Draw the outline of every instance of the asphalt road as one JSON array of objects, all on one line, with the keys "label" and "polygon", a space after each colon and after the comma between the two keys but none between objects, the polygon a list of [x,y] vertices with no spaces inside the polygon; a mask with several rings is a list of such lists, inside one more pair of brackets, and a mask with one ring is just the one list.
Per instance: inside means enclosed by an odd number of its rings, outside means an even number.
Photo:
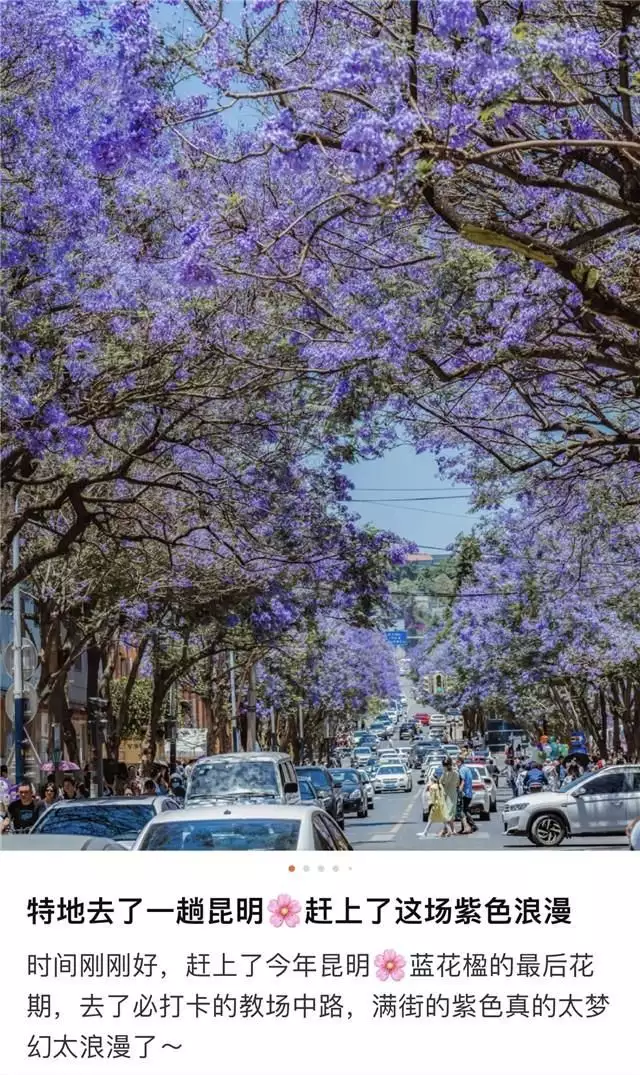
[{"label": "asphalt road", "polygon": [[[414,779],[413,791],[409,793],[385,793],[376,796],[374,809],[366,819],[347,819],[345,833],[355,850],[440,851],[459,851],[507,850],[510,854],[527,851],[551,854],[557,849],[537,848],[525,838],[506,837],[503,831],[500,806],[511,794],[503,787],[498,787],[498,812],[487,822],[477,821],[478,831],[472,835],[440,838],[438,834],[439,826],[434,826],[427,839],[420,839],[417,834],[423,829],[421,799],[422,787]],[[587,850],[591,849],[628,850],[628,842],[625,837],[572,838],[565,841],[559,850]]]}]

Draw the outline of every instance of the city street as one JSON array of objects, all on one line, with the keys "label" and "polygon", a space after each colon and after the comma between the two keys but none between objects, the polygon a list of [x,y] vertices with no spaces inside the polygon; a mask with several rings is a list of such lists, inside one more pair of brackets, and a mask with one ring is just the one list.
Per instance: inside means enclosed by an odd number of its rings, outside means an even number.
[{"label": "city street", "polygon": [[[345,832],[355,850],[442,851],[473,850],[549,851],[544,848],[537,848],[527,839],[504,836],[501,814],[502,803],[511,797],[510,791],[501,782],[498,787],[498,809],[488,822],[478,821],[478,832],[461,837],[439,838],[440,825],[435,825],[426,840],[417,835],[423,829],[421,801],[423,786],[417,783],[418,770],[413,770],[413,790],[409,793],[385,793],[376,795],[374,812],[370,811],[367,819],[348,818]],[[626,837],[570,838],[561,845],[561,850],[629,850]],[[403,677],[400,682],[407,701],[407,715],[412,717],[424,707],[415,701],[411,681]],[[394,738],[393,746],[407,745]],[[503,755],[497,757],[499,765],[503,765]]]},{"label": "city street", "polygon": [[[440,826],[435,826],[426,839],[420,839],[417,834],[423,829],[421,803],[422,785],[417,785],[415,778],[412,793],[388,793],[376,796],[375,807],[366,820],[348,819],[345,832],[354,850],[441,851],[454,851],[511,850],[514,854],[526,850],[553,853],[552,849],[537,848],[526,839],[505,837],[502,830],[501,805],[508,796],[505,787],[498,788],[498,809],[489,822],[478,821],[479,831],[471,835],[441,839],[438,834]],[[628,850],[628,841],[624,836],[566,840],[559,850]]]}]

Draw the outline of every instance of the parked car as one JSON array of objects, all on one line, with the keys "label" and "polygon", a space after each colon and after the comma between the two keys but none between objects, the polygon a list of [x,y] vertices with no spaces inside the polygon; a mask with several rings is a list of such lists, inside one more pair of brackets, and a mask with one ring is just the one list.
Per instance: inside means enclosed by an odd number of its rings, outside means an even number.
[{"label": "parked car", "polygon": [[134,851],[349,851],[353,850],[340,828],[326,811],[301,804],[292,805],[266,803],[250,805],[235,801],[226,805],[195,807],[173,815],[160,815],[147,825],[134,845]]},{"label": "parked car", "polygon": [[31,830],[31,835],[46,837],[78,836],[104,839],[119,842],[123,847],[131,848],[141,831],[153,817],[166,813],[174,813],[180,809],[178,801],[170,796],[149,796],[137,797],[113,796],[109,798],[60,800],[52,804],[39,818]]},{"label": "parked car", "polygon": [[340,788],[334,783],[329,769],[323,766],[304,766],[296,768],[297,777],[305,779],[312,783],[317,793],[322,806],[340,827],[344,827],[344,809],[343,798]]},{"label": "parked car", "polygon": [[343,769],[330,769],[332,779],[342,792],[344,813],[354,813],[360,818],[366,818],[368,814],[367,793],[363,782],[355,768],[347,768]]},{"label": "parked car", "polygon": [[475,770],[489,792],[490,798],[490,812],[494,814],[497,810],[497,789],[496,784],[487,766],[483,764],[474,765]]},{"label": "parked car", "polygon": [[557,847],[569,836],[599,836],[624,835],[630,822],[640,816],[640,765],[623,765],[587,773],[566,785],[558,792],[546,791],[516,797],[505,804],[502,814],[505,833],[511,836],[527,837],[531,843],[541,847]]},{"label": "parked car", "polygon": [[372,775],[365,769],[358,769],[357,771],[365,788],[367,798],[368,810],[374,810],[375,806],[375,793]]},{"label": "parked car", "polygon": [[376,773],[374,779],[374,788],[376,792],[395,791],[411,792],[413,786],[411,773],[401,763],[392,763],[390,764],[381,766]]},{"label": "parked car", "polygon": [[247,803],[265,801],[286,804],[300,803],[300,795],[296,773],[289,755],[275,752],[248,752],[213,755],[195,761],[188,780],[185,798],[185,806],[225,803],[240,800]]}]

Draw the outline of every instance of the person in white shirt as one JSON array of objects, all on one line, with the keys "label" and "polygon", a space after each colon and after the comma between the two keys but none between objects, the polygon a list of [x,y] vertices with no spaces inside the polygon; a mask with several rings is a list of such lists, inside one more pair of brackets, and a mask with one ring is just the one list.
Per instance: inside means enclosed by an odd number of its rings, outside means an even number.
[{"label": "person in white shirt", "polygon": [[634,851],[640,851],[640,817],[632,821],[627,828],[627,834],[629,838],[630,845],[630,849]]}]

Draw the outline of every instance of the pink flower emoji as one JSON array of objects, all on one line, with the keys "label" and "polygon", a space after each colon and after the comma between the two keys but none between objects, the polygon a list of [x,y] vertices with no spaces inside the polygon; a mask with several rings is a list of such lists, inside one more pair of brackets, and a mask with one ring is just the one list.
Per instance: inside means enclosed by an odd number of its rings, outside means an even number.
[{"label": "pink flower emoji", "polygon": [[273,926],[278,928],[285,924],[291,928],[298,926],[300,922],[299,913],[301,909],[300,903],[287,894],[280,894],[276,899],[269,902],[268,907],[270,914],[270,922]]},{"label": "pink flower emoji", "polygon": [[404,957],[400,955],[393,950],[385,950],[384,952],[375,957],[375,966],[377,967],[376,976],[380,981],[385,981],[390,978],[395,981],[400,981],[405,975],[404,968],[406,964]]}]

